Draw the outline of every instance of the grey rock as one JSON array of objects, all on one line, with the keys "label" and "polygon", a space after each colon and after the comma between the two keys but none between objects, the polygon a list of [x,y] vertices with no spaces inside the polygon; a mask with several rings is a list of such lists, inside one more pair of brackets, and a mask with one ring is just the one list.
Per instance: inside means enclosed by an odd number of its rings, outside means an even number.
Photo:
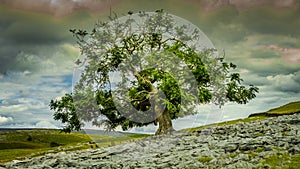
[{"label": "grey rock", "polygon": [[174,132],[172,135],[156,136],[142,139],[138,141],[115,146],[97,149],[82,150],[73,152],[50,153],[43,156],[30,158],[20,161],[16,160],[5,164],[1,164],[0,168],[18,169],[27,168],[37,169],[46,168],[64,168],[68,169],[73,168],[82,168],[87,169],[102,168],[106,169],[115,168],[180,168],[259,168],[263,167],[268,168],[268,166],[259,166],[260,162],[266,157],[274,154],[281,155],[288,153],[295,154],[300,153],[300,135],[298,134],[300,129],[300,114],[296,114],[289,116],[284,116],[268,118],[264,120],[210,128],[189,133]]},{"label": "grey rock", "polygon": [[225,145],[224,148],[225,152],[228,153],[229,151],[229,153],[233,152],[237,150],[239,145],[235,143],[229,143]]}]

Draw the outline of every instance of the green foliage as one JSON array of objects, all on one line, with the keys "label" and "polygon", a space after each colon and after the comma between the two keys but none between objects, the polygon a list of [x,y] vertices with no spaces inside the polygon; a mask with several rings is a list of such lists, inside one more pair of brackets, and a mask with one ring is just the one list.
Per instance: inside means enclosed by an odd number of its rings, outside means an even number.
[{"label": "green foliage", "polygon": [[82,124],[79,120],[77,112],[75,110],[75,106],[73,103],[73,99],[72,95],[68,94],[67,94],[60,99],[62,100],[51,100],[50,105],[50,109],[52,110],[56,110],[56,112],[54,114],[54,119],[57,120],[61,120],[62,123],[66,123],[69,124],[65,127],[64,127],[62,131],[69,133],[73,130],[77,130],[78,131],[81,129],[82,125]]},{"label": "green foliage", "polygon": [[[84,30],[70,30],[76,38],[82,54],[87,57],[83,60],[86,64],[80,80],[76,85],[72,94],[67,94],[60,100],[50,101],[50,108],[55,111],[54,118],[67,125],[62,130],[68,132],[82,128],[82,122],[91,122],[96,126],[105,126],[108,131],[120,126],[125,130],[134,127],[144,126],[152,123],[157,124],[156,118],[163,112],[169,112],[170,120],[196,113],[193,106],[203,103],[214,103],[221,106],[228,101],[244,104],[255,97],[258,92],[258,88],[252,85],[248,88],[242,85],[242,79],[238,73],[233,72],[237,66],[232,63],[224,62],[224,56],[220,57],[216,55],[215,49],[203,49],[199,50],[195,44],[200,37],[196,28],[190,35],[187,25],[175,25],[173,17],[162,10],[158,10],[153,14],[142,12],[138,13],[139,19],[144,19],[144,24],[137,25],[132,12],[128,13],[129,17],[122,21],[118,20],[116,16],[111,16],[109,22],[98,22],[91,33]],[[119,72],[120,79],[119,83],[112,83],[109,74]],[[160,91],[164,93],[164,97],[158,97]],[[165,105],[164,110],[156,105]],[[134,32],[132,27],[139,27]],[[157,67],[157,63],[165,67]],[[134,114],[131,106],[134,106]],[[183,69],[180,65],[184,65]]]}]

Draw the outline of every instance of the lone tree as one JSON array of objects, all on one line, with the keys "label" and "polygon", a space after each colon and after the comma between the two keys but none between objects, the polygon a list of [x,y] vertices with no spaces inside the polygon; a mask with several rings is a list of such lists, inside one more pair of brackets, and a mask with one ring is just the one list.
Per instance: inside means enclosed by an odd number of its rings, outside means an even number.
[{"label": "lone tree", "polygon": [[197,27],[185,23],[182,19],[164,12],[162,9],[155,12],[141,12],[134,14],[128,11],[128,16],[119,18],[115,15],[110,17],[109,21],[96,23],[91,33],[83,30],[70,30],[77,39],[83,58],[75,63],[83,67],[81,77],[74,87],[72,94],[66,94],[59,100],[51,100],[50,109],[55,110],[54,119],[66,124],[62,131],[68,132],[81,129],[86,121],[96,126],[105,126],[109,131],[119,126],[124,130],[134,127],[139,127],[151,124],[159,125],[156,134],[165,134],[173,131],[172,120],[188,115],[196,114],[195,104],[213,103],[221,106],[228,101],[243,104],[256,97],[259,88],[251,85],[247,88],[241,84],[242,80],[239,74],[234,72],[236,65],[224,62],[224,56],[220,56],[212,46],[205,46],[208,42],[201,43],[207,38]]}]

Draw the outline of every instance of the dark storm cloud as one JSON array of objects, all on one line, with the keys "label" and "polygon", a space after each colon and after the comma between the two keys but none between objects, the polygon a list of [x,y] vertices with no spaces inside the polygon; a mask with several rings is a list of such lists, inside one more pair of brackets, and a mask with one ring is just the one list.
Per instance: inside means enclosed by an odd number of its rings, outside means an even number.
[{"label": "dark storm cloud", "polygon": [[300,14],[298,10],[299,9],[285,9],[279,10],[275,8],[267,7],[263,7],[265,8],[258,8],[245,11],[241,11],[240,14],[239,21],[248,29],[252,31],[257,33],[268,34],[282,34],[287,35],[298,36],[300,32],[299,28],[300,26]]},{"label": "dark storm cloud", "polygon": [[14,63],[15,57],[17,54],[17,53],[13,47],[9,46],[6,46],[2,44],[4,43],[0,43],[0,75],[6,72],[7,69],[10,68],[13,63]]},{"label": "dark storm cloud", "polygon": [[[51,21],[48,23],[44,21],[34,20],[29,19],[31,18],[21,18],[23,19],[10,24],[7,28],[2,30],[1,35],[2,38],[6,39],[6,43],[16,44],[33,45],[39,44],[40,45],[47,45],[56,44],[62,42],[67,38],[65,34],[63,34],[59,30],[56,25],[51,25]],[[53,31],[53,29],[59,31]]]},{"label": "dark storm cloud", "polygon": [[238,58],[234,60],[235,61],[233,62],[237,64],[239,68],[250,70],[254,73],[260,76],[265,77],[273,75],[283,74],[287,74],[293,72],[295,72],[299,70],[299,65],[295,64],[291,64],[286,62],[279,58],[277,59],[271,59],[260,57],[257,54],[257,58]]},{"label": "dark storm cloud", "polygon": [[[9,70],[25,71],[26,70],[33,70],[35,66],[39,65],[32,62],[41,61],[47,57],[51,57],[51,52],[55,52],[57,47],[62,44],[75,42],[71,34],[68,30],[75,22],[61,19],[57,19],[50,16],[31,13],[22,11],[14,10],[5,7],[0,5],[0,70],[0,74],[5,74]],[[26,61],[22,63],[21,61]]]},{"label": "dark storm cloud", "polygon": [[[215,0],[211,1],[201,0],[196,2],[191,0],[190,2],[198,3],[199,7],[198,22],[203,24],[199,25],[199,26],[217,45],[225,43],[230,46],[233,43],[246,40],[247,36],[255,34],[276,35],[292,36],[297,38],[300,34],[300,24],[299,1],[293,0],[286,1],[274,0],[276,1],[268,0],[254,0],[250,1],[230,0]],[[290,47],[299,47],[299,43],[283,43],[282,45]],[[271,42],[268,44],[276,43],[280,43],[281,41],[276,42]],[[260,42],[264,44],[264,41]]]},{"label": "dark storm cloud", "polygon": [[6,44],[10,43],[15,44],[22,44],[26,45],[35,44],[52,44],[64,41],[70,36],[64,33],[63,29],[68,29],[64,28],[65,24],[49,16],[36,14],[8,9],[0,5],[0,31],[1,29],[0,35],[2,42]]}]

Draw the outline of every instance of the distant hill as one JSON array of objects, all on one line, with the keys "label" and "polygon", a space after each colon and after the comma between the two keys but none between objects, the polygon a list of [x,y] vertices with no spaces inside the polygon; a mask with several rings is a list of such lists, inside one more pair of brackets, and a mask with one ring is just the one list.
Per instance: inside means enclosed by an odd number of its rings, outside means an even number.
[{"label": "distant hill", "polygon": [[[96,129],[83,129],[77,132],[80,132],[78,133],[89,134],[96,134],[106,136],[123,136],[127,134],[125,132],[113,131],[98,130]],[[76,132],[75,130],[74,132]]]},{"label": "distant hill", "polygon": [[298,113],[300,113],[300,101],[296,101],[298,102],[292,102],[282,106],[268,110],[267,112],[257,113],[252,114],[247,117],[263,116],[267,116],[270,117],[275,116],[288,115]]}]

